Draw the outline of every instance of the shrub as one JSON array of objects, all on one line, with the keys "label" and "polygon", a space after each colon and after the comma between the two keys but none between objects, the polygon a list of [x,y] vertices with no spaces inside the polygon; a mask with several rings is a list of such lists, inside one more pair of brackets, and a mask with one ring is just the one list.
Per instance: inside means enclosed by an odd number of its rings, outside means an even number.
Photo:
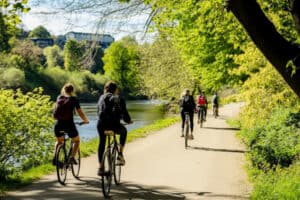
[{"label": "shrub", "polygon": [[252,162],[253,166],[257,167],[260,169],[267,170],[278,166],[283,167],[287,167],[291,164],[297,159],[300,154],[300,131],[298,127],[298,123],[297,118],[300,114],[292,113],[292,109],[286,109],[280,108],[271,113],[270,118],[262,121],[251,129],[244,129],[241,134],[250,150],[249,156]]},{"label": "shrub", "polygon": [[300,163],[298,163],[287,169],[281,169],[279,168],[274,171],[270,171],[267,173],[261,173],[257,176],[255,178],[254,190],[251,195],[251,199],[278,200],[276,199],[289,200],[296,200],[300,199]]},{"label": "shrub", "polygon": [[0,87],[9,88],[17,88],[23,85],[24,85],[25,81],[25,75],[24,71],[21,70],[13,67],[6,69],[0,74]]},{"label": "shrub", "polygon": [[24,95],[20,90],[16,91],[10,90],[0,90],[0,111],[1,109],[0,121],[0,180],[3,180],[13,173],[17,173],[30,167],[41,163],[48,159],[50,154],[52,154],[53,144],[51,140],[53,137],[49,132],[53,124],[53,120],[51,114],[52,104],[49,97],[42,94],[42,89],[37,89]]}]

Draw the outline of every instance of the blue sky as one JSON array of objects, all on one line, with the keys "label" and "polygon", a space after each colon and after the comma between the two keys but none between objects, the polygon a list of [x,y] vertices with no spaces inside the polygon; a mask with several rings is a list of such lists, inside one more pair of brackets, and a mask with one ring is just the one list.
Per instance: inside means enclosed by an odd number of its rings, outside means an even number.
[{"label": "blue sky", "polygon": [[[95,33],[101,33],[110,34],[117,40],[124,36],[131,35],[136,37],[140,42],[143,39],[147,41],[152,34],[144,36],[144,26],[148,16],[148,11],[140,13],[132,14],[132,16],[121,14],[118,13],[107,17],[105,19],[105,23],[99,24],[101,19],[104,19],[99,16],[99,14],[91,14],[87,9],[82,12],[73,13],[63,12],[57,8],[53,9],[54,6],[50,5],[52,1],[46,1],[37,5],[31,3],[29,6],[31,7],[31,11],[28,13],[22,15],[22,22],[26,30],[31,30],[40,25],[45,26],[52,34],[57,35],[64,34],[70,31],[90,32]],[[125,5],[124,4],[119,6],[121,7]]]}]

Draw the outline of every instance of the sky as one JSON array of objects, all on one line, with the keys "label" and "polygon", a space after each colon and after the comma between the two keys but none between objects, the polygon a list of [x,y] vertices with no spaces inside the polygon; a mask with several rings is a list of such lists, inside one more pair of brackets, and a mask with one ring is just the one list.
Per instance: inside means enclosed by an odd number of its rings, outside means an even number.
[{"label": "sky", "polygon": [[[47,3],[32,4],[28,4],[31,9],[29,13],[22,14],[22,23],[23,27],[27,30],[31,30],[40,25],[42,25],[47,28],[50,33],[54,35],[62,35],[70,31],[87,32],[105,34],[111,34],[117,41],[123,37],[128,35],[136,37],[137,40],[141,42],[151,40],[154,34],[144,34],[145,26],[148,16],[148,11],[140,13],[126,14],[115,14],[104,18],[100,17],[102,14],[95,13],[89,12],[91,10],[84,10],[80,12],[66,12],[56,8],[53,9],[54,6],[48,3],[52,1],[44,1]],[[105,19],[105,23],[103,23],[103,19]],[[114,8],[117,9],[116,4]],[[100,26],[100,21],[102,18],[101,24]],[[125,5],[120,5],[121,7]]]}]

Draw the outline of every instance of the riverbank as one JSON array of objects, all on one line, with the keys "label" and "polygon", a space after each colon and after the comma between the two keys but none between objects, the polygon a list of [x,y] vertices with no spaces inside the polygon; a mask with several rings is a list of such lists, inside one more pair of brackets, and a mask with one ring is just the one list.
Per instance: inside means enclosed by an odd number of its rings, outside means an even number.
[{"label": "riverbank", "polygon": [[[12,190],[29,184],[36,180],[40,179],[43,176],[51,173],[55,171],[55,167],[51,165],[49,160],[49,163],[32,168],[18,176],[10,176],[8,180],[3,183],[0,183],[0,192],[2,193],[6,191]],[[145,137],[153,132],[167,127],[179,121],[181,118],[172,116],[173,117],[168,117],[164,119],[158,120],[149,125],[133,130],[128,133],[127,142],[131,142],[137,139]],[[83,157],[86,157],[96,153],[98,146],[98,138],[95,138],[81,143],[81,153]]]}]

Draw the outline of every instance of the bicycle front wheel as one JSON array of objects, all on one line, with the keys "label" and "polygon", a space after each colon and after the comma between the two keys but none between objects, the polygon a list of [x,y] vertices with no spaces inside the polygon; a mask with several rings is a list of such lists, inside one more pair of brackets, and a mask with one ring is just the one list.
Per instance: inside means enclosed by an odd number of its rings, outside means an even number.
[{"label": "bicycle front wheel", "polygon": [[103,171],[102,172],[102,190],[104,197],[108,198],[109,196],[110,191],[111,187],[112,175],[111,156],[111,150],[109,149],[107,149],[104,154],[103,156],[102,163],[101,163]]},{"label": "bicycle front wheel", "polygon": [[62,145],[60,146],[59,146],[57,151],[56,158],[56,165],[57,177],[60,184],[64,185],[66,180],[67,174],[67,167],[66,152]]},{"label": "bicycle front wheel", "polygon": [[73,164],[71,165],[72,171],[73,176],[78,179],[79,178],[79,174],[80,170],[81,162],[80,150],[78,148],[78,151],[75,156],[74,158],[77,164]]},{"label": "bicycle front wheel", "polygon": [[120,162],[119,163],[117,159],[119,155],[119,153],[120,145],[117,146],[116,145],[113,151],[113,160],[112,164],[113,162],[114,176],[114,180],[116,185],[119,185],[121,180],[121,176],[122,166]]}]

